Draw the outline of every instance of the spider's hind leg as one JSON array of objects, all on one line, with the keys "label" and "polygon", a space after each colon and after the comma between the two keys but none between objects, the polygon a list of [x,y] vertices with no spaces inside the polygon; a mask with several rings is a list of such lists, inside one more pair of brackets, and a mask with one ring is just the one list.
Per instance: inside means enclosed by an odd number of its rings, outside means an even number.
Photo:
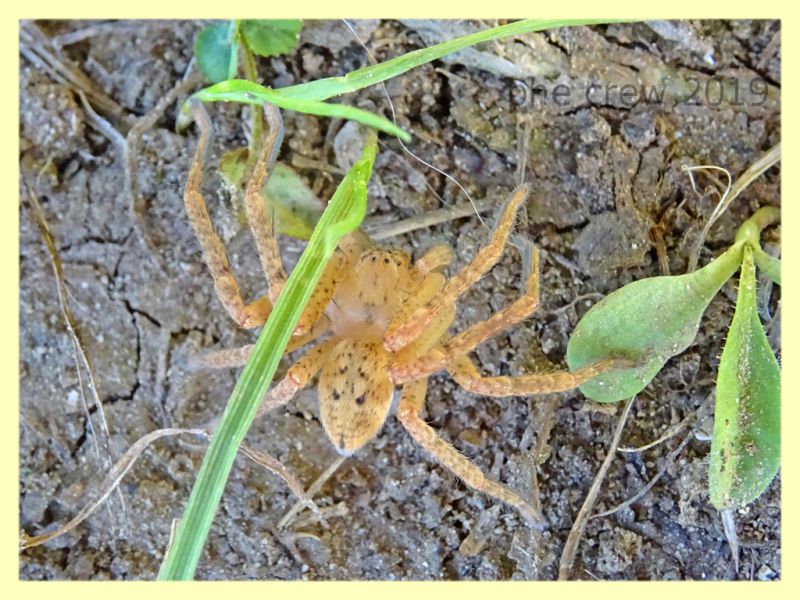
[{"label": "spider's hind leg", "polygon": [[425,378],[404,384],[397,414],[398,419],[416,442],[424,448],[447,468],[472,488],[499,500],[517,509],[530,524],[538,526],[543,525],[543,517],[535,507],[509,488],[485,476],[481,470],[441,437],[426,423],[420,418],[419,413],[422,409],[427,389],[427,379]]},{"label": "spider's hind leg", "polygon": [[572,371],[559,371],[547,373],[536,373],[512,377],[508,376],[485,377],[480,375],[477,368],[467,355],[463,354],[455,357],[447,367],[448,372],[459,385],[467,391],[485,396],[496,397],[525,396],[563,392],[577,388],[588,380],[609,370],[631,368],[637,364],[633,361],[621,358],[601,360]]}]

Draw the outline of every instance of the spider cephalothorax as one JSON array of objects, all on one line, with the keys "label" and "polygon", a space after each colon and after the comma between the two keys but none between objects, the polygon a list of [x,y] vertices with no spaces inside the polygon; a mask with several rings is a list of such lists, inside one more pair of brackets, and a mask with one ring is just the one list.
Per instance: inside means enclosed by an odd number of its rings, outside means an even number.
[{"label": "spider cephalothorax", "polygon": [[[482,377],[468,355],[479,343],[529,316],[538,306],[538,253],[530,243],[522,242],[527,266],[526,289],[520,298],[502,310],[456,334],[449,335],[457,299],[498,261],[511,233],[517,211],[527,196],[526,187],[517,188],[500,212],[488,243],[455,275],[447,279],[441,271],[452,262],[452,251],[445,246],[434,246],[414,263],[406,252],[375,247],[362,233],[347,235],[326,268],[296,328],[289,350],[312,344],[281,381],[273,386],[261,407],[261,414],[286,403],[317,374],[321,422],[330,440],[341,454],[351,454],[377,435],[390,411],[395,386],[403,386],[396,416],[412,438],[470,486],[517,508],[530,522],[541,522],[540,513],[514,491],[484,476],[482,472],[421,419],[429,375],[445,369],[466,390],[488,396],[519,396],[566,391],[610,368],[629,366],[621,361],[605,361],[571,372],[523,375],[518,377]],[[225,309],[241,327],[261,326],[286,279],[280,255],[259,194],[282,130],[278,110],[267,105],[265,111],[271,130],[246,189],[244,205],[270,287],[267,296],[245,306],[230,270],[222,242],[214,231],[199,191],[202,155],[207,138],[207,129],[202,134],[185,192],[186,209],[215,282],[216,291]],[[236,348],[207,357],[208,364],[215,366],[242,365],[248,352]]]}]

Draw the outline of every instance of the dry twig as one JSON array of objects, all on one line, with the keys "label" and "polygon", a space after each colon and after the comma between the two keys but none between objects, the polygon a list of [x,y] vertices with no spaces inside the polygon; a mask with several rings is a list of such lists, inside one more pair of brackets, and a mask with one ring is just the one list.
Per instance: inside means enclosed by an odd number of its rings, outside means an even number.
[{"label": "dry twig", "polygon": [[[109,446],[110,432],[91,360],[87,352],[79,331],[79,326],[69,306],[67,298],[67,289],[62,265],[56,243],[45,217],[37,196],[25,181],[32,214],[49,254],[56,282],[57,295],[64,320],[71,339],[75,356],[75,363],[83,405],[86,416],[87,429],[92,438],[96,454],[106,466],[111,466],[112,454]],[[89,385],[101,424],[101,436],[96,434],[88,402],[81,367],[81,361],[89,380]],[[123,518],[125,514],[125,505],[121,493],[119,497]],[[101,457],[98,441],[98,437],[102,442],[106,455]]]},{"label": "dry twig", "polygon": [[626,401],[623,411],[618,422],[607,454],[600,468],[597,473],[584,502],[576,517],[562,553],[559,568],[559,580],[565,580],[569,577],[577,551],[578,546],[593,506],[599,493],[601,485],[611,463],[614,459],[624,426],[635,398],[635,396]]},{"label": "dry twig", "polygon": [[[312,484],[304,494],[309,498],[313,498],[327,481],[336,471],[346,459],[346,456],[339,456],[333,462]],[[295,504],[282,518],[277,525],[278,529],[283,529],[287,527],[295,517],[304,507],[304,503],[301,501]]]},{"label": "dry twig", "polygon": [[138,458],[152,442],[162,437],[187,433],[198,435],[205,435],[205,431],[198,429],[183,429],[167,428],[152,432],[137,440],[123,455],[100,485],[97,492],[97,496],[88,502],[73,519],[51,532],[30,537],[22,530],[20,541],[20,550],[24,550],[47,542],[75,528],[93,513],[108,497],[114,491]]},{"label": "dry twig", "polygon": [[141,197],[138,183],[137,170],[137,163],[139,144],[142,134],[153,127],[169,106],[173,103],[183,94],[200,83],[203,78],[199,71],[193,70],[160,99],[154,107],[145,115],[136,121],[126,136],[123,155],[123,161],[125,172],[125,191],[129,201],[129,208],[135,228],[140,239],[156,261],[160,261],[160,253],[146,226],[144,201]]},{"label": "dry twig", "polygon": [[[694,428],[681,442],[663,461],[658,472],[641,490],[625,501],[609,510],[593,515],[592,519],[611,515],[633,504],[643,497],[660,479],[666,472],[669,466],[674,462],[694,436]],[[642,449],[647,449],[676,434],[685,424],[694,419],[696,423],[701,423],[704,416],[711,405],[711,398],[709,397],[698,409],[689,415],[676,427],[672,433],[659,439],[652,443],[642,447]]]}]

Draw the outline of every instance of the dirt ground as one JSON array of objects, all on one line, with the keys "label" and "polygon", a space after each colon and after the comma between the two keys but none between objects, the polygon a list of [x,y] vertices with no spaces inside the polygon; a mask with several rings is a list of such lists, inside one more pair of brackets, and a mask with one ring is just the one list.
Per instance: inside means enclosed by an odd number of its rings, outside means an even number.
[{"label": "dirt ground", "polygon": [[[473,354],[485,374],[510,375],[563,367],[568,336],[587,309],[602,296],[626,283],[663,272],[684,273],[692,245],[717,199],[696,193],[681,166],[702,164],[725,166],[735,177],[780,139],[780,24],[774,20],[577,26],[490,44],[420,67],[386,84],[399,124],[415,136],[409,147],[419,158],[450,174],[493,216],[519,180],[521,160],[532,192],[518,230],[542,248],[542,306],[529,320],[485,344]],[[114,461],[140,437],[159,428],[202,426],[220,414],[235,382],[236,372],[191,371],[186,360],[205,350],[241,346],[257,334],[240,330],[225,316],[186,218],[181,197],[198,132],[173,130],[178,103],[204,83],[198,80],[145,129],[138,145],[128,143],[138,185],[126,186],[124,137],[192,69],[193,41],[203,22],[38,22],[21,25],[20,173],[32,183],[58,247],[69,301],[95,372],[111,439],[107,441]],[[197,573],[198,579],[555,579],[566,536],[608,449],[622,406],[595,406],[576,391],[547,397],[491,399],[461,391],[445,373],[432,377],[427,400],[426,420],[483,470],[526,496],[537,493],[548,525],[542,530],[529,529],[515,512],[469,489],[429,459],[391,416],[378,438],[343,464],[315,498],[327,516],[325,525],[304,511],[285,531],[277,523],[296,501],[282,479],[239,457],[227,486]],[[633,504],[589,521],[571,571],[571,579],[776,579],[781,577],[780,482],[779,477],[759,500],[735,514],[741,547],[738,571],[706,489],[709,418],[642,452],[617,453],[603,484],[594,512],[611,509],[636,494],[664,467],[663,476]],[[102,437],[88,428],[74,349],[61,311],[53,267],[27,201],[20,202],[20,527],[31,535],[67,522],[110,468]],[[154,579],[167,544],[172,520],[180,516],[201,462],[206,442],[184,434],[153,443],[106,504],[73,532],[20,554],[20,579]],[[620,444],[632,448],[654,441],[713,397],[716,368],[735,299],[735,279],[713,300],[694,345],[670,363],[635,401]],[[467,200],[453,181],[409,156],[394,139],[383,136],[369,199],[368,231]],[[209,106],[216,133],[204,184],[211,214],[229,248],[230,258],[247,300],[263,294],[265,286],[251,238],[213,167],[224,151],[246,144],[247,110],[237,105]],[[283,461],[308,486],[337,456],[321,431],[313,387],[286,408],[254,424],[246,441]],[[279,159],[294,168],[321,198],[329,198],[361,134],[357,127],[285,111],[286,138]],[[368,64],[366,53],[342,22],[307,22],[291,56],[258,60],[259,77],[273,88],[340,74]],[[492,23],[363,21],[353,25],[379,61]],[[511,247],[497,266],[461,299],[455,329],[488,317],[520,294],[521,257]],[[435,242],[456,249],[456,268],[466,262],[488,238],[477,216],[453,218],[384,240],[417,256]],[[711,230],[699,263],[704,264],[733,240],[737,226],[760,205],[780,206],[780,169],[758,178]],[[346,96],[342,101],[391,117],[387,100],[379,86]],[[761,295],[761,309],[780,353],[779,289]],[[295,264],[303,242],[281,236],[287,265]],[[78,71],[99,91],[86,94],[96,116],[81,103]],[[103,432],[99,413],[87,391],[93,431]],[[42,57],[45,51],[68,67],[55,69]],[[660,103],[640,90],[666,89]],[[636,97],[619,93],[626,83],[635,86]],[[779,236],[767,237],[771,252],[778,251]],[[133,191],[142,225],[132,216]],[[721,102],[718,82],[729,82]]]}]

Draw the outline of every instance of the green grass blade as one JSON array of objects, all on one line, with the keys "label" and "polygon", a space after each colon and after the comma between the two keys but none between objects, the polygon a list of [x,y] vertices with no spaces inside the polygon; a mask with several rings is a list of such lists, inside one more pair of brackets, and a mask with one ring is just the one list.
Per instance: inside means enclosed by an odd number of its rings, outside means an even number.
[{"label": "green grass blade", "polygon": [[757,313],[755,268],[750,244],[745,246],[734,316],[720,361],[716,392],[714,425],[709,468],[709,491],[711,504],[719,510],[736,509],[751,502],[763,493],[777,473],[780,463],[780,421],[781,375],[779,365],[771,349]]},{"label": "green grass blade", "polygon": [[[354,71],[344,76],[328,78],[274,90],[246,80],[232,80],[221,82],[197,92],[193,97],[205,102],[216,101],[230,101],[253,104],[271,103],[281,108],[309,114],[347,119],[356,121],[409,142],[412,136],[383,117],[347,105],[329,104],[322,101],[332,97],[359,90],[384,81],[451,53],[476,44],[515,35],[566,26],[597,24],[621,21],[612,19],[526,19],[472,34],[429,47],[410,52],[390,60]],[[187,122],[187,104],[185,102],[175,126],[179,132]]]},{"label": "green grass blade", "polygon": [[384,62],[354,71],[344,76],[328,78],[278,89],[274,91],[286,98],[322,101],[329,98],[358,90],[390,79],[421,65],[462,49],[476,44],[505,37],[566,26],[570,26],[619,22],[612,19],[528,19],[518,21],[457,38],[426,48],[413,51]]},{"label": "green grass blade", "polygon": [[159,576],[160,580],[186,580],[192,578],[237,451],[271,382],[281,356],[327,261],[344,235],[358,227],[366,211],[366,190],[377,149],[377,136],[373,131],[368,138],[361,158],[346,175],[329,203],[274,308],[236,385],[206,454],[173,541],[164,560]]},{"label": "green grass blade", "polygon": [[225,101],[261,105],[266,102],[285,109],[319,116],[340,118],[356,121],[373,128],[398,137],[408,143],[411,139],[411,135],[387,119],[366,111],[348,105],[327,103],[301,98],[288,97],[274,90],[246,80],[228,80],[211,86],[195,93],[192,97],[204,102]]}]

